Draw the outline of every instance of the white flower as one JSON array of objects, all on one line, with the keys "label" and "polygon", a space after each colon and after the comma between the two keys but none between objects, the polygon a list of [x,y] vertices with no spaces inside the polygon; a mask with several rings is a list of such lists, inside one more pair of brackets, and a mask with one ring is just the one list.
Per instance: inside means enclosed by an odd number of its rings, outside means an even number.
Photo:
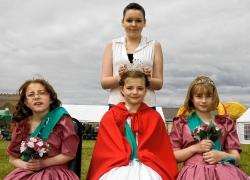
[{"label": "white flower", "polygon": [[39,152],[38,152],[40,157],[43,157],[43,154],[47,153],[46,152],[45,148],[41,148],[43,149],[39,150]]},{"label": "white flower", "polygon": [[197,130],[197,132],[203,131],[201,130],[203,129],[199,126]]},{"label": "white flower", "polygon": [[28,147],[33,148],[34,148],[34,142],[29,141],[27,144]]},{"label": "white flower", "polygon": [[37,139],[35,137],[31,137],[30,140],[30,141],[35,143],[36,141],[37,143]]},{"label": "white flower", "polygon": [[21,142],[20,151],[21,153],[25,151],[27,148],[26,143],[25,145],[25,141],[23,141]]}]

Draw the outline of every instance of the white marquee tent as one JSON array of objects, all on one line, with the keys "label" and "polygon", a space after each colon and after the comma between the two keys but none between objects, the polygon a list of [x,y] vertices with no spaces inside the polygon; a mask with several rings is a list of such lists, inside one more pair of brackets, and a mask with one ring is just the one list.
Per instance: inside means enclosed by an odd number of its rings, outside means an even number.
[{"label": "white marquee tent", "polygon": [[63,104],[62,106],[65,108],[72,117],[77,119],[81,122],[100,122],[101,119],[104,114],[104,113],[108,111],[108,106],[100,105],[75,105]]},{"label": "white marquee tent", "polygon": [[[104,114],[104,113],[108,111],[108,106],[102,105],[77,105],[63,104],[62,106],[65,108],[72,117],[77,119],[81,122],[92,122],[96,123],[100,122],[101,119]],[[163,120],[165,120],[162,109],[162,107],[156,107],[156,109],[160,114],[162,116]]]},{"label": "white marquee tent", "polygon": [[237,125],[237,131],[239,138],[241,144],[250,144],[250,108],[248,108],[237,120],[236,127]]}]

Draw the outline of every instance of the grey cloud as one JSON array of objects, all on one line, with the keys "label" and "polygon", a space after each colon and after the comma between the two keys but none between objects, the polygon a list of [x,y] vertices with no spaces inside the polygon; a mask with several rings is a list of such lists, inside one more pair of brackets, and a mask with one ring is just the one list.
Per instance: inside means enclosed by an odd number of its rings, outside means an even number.
[{"label": "grey cloud", "polygon": [[[121,26],[122,8],[131,1],[119,1],[103,0],[83,1],[79,0],[71,1],[61,0],[15,1],[1,3],[0,10],[0,56],[1,60],[0,73],[0,92],[15,92],[22,82],[39,74],[50,81],[58,92],[59,96],[64,103],[83,104],[106,104],[108,91],[102,90],[99,82],[102,57],[105,44],[114,38],[124,33]],[[250,17],[249,9],[250,5],[249,1],[226,0],[218,1],[198,1],[194,0],[186,1],[161,0],[156,2],[147,0],[138,2],[144,6],[146,11],[147,25],[143,33],[159,41],[162,45],[164,56],[164,88],[157,93],[159,105],[170,106],[177,106],[181,104],[185,97],[187,86],[199,74],[209,75],[216,82],[222,101],[239,101],[250,105],[250,83],[248,74],[250,70],[248,66],[250,55],[250,38],[248,34],[250,27],[248,22]]]}]

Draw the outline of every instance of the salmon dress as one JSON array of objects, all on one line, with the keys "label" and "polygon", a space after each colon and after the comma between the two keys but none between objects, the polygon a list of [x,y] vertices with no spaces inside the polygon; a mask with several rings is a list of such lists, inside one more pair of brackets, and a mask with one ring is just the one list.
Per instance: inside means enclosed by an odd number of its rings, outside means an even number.
[{"label": "salmon dress", "polygon": [[[79,141],[79,138],[75,131],[74,126],[72,120],[70,116],[63,116],[54,128],[47,141],[50,146],[50,150],[45,158],[52,157],[57,155],[62,154],[75,157]],[[68,169],[68,164],[63,164],[61,165],[47,167],[36,172],[31,171],[20,168],[17,168],[8,174],[3,180],[79,180],[78,176],[72,171]],[[12,134],[12,139],[7,149],[7,154],[14,157],[19,158],[20,156],[20,146],[22,141],[27,139],[29,135],[29,126],[26,119],[25,119],[16,124]]]}]

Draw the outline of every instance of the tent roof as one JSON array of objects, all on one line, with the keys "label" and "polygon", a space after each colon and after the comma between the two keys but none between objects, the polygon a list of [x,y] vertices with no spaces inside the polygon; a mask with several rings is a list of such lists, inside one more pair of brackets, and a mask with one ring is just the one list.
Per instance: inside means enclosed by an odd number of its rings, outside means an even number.
[{"label": "tent roof", "polygon": [[82,122],[100,122],[101,119],[105,112],[108,111],[109,106],[99,105],[75,105],[63,104],[62,106],[65,108],[72,117],[77,119]]},{"label": "tent roof", "polygon": [[[78,105],[66,104],[61,105],[65,108],[72,117],[77,119],[81,122],[100,122],[101,119],[104,114],[108,111],[109,107],[104,105]],[[156,109],[160,114],[163,119],[164,120],[165,120],[162,109],[162,107],[156,107]]]},{"label": "tent roof", "polygon": [[249,108],[241,115],[243,116],[241,116],[237,119],[237,123],[240,122],[250,122],[250,108]]}]

